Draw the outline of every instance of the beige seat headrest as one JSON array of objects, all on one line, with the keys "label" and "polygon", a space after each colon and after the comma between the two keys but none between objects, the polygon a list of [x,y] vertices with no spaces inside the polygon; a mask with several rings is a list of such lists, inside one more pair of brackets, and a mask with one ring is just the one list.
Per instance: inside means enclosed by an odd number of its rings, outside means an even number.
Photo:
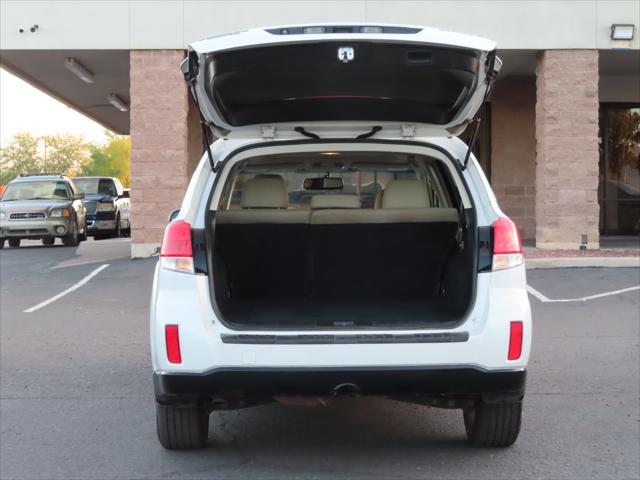
[{"label": "beige seat headrest", "polygon": [[326,194],[328,195],[314,195],[311,199],[311,209],[345,208],[360,208],[360,201],[358,195]]},{"label": "beige seat headrest", "polygon": [[417,179],[396,179],[389,182],[384,192],[382,200],[382,208],[429,208],[430,204],[428,192],[425,182]]},{"label": "beige seat headrest", "polygon": [[245,209],[258,208],[287,209],[288,205],[288,197],[285,182],[283,177],[255,177],[246,181],[241,198],[241,208]]}]

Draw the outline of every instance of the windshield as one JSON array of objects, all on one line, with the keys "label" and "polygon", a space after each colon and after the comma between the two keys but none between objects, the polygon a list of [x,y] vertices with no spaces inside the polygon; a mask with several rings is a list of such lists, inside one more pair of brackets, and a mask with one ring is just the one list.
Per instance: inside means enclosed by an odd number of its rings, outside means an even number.
[{"label": "windshield", "polygon": [[3,201],[30,200],[44,199],[45,200],[67,200],[71,199],[69,190],[65,181],[47,181],[41,180],[39,181],[24,181],[8,184],[1,199]]},{"label": "windshield", "polygon": [[86,195],[97,194],[115,196],[117,196],[117,190],[113,180],[108,178],[75,178],[73,181],[77,188]]}]

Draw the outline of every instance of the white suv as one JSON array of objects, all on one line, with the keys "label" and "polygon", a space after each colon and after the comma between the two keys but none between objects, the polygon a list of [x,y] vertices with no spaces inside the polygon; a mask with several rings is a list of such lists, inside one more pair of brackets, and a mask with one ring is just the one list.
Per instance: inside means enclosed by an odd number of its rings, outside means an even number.
[{"label": "white suv", "polygon": [[210,38],[193,44],[181,68],[201,111],[203,122],[221,138],[210,145],[204,128],[206,152],[192,178],[179,213],[167,226],[155,275],[150,312],[151,341],[159,441],[167,448],[194,448],[206,445],[211,410],[235,409],[271,402],[321,404],[339,395],[376,395],[430,406],[463,409],[466,431],[473,444],[508,447],[519,433],[532,330],[521,244],[515,225],[501,212],[483,172],[458,135],[472,122],[501,66],[492,41],[428,28],[340,24],[257,29]]}]

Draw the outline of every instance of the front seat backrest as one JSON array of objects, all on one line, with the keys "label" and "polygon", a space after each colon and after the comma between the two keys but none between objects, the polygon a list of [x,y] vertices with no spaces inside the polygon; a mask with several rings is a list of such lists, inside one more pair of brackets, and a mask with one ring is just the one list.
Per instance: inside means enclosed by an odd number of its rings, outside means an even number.
[{"label": "front seat backrest", "polygon": [[312,209],[361,208],[359,196],[357,195],[335,194],[320,194],[312,196],[310,205]]},{"label": "front seat backrest", "polygon": [[382,199],[382,208],[394,208],[398,209],[405,208],[429,208],[430,204],[428,192],[425,182],[417,179],[396,179],[389,182],[385,190]]},{"label": "front seat backrest", "polygon": [[246,181],[241,198],[241,208],[246,209],[258,209],[262,208],[279,209],[287,209],[288,205],[288,197],[284,178],[274,176],[272,177],[255,177]]}]

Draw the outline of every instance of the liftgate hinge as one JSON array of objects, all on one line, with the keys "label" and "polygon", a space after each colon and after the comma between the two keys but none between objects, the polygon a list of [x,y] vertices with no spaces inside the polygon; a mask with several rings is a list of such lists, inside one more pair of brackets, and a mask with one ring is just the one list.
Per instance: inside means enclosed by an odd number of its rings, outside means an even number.
[{"label": "liftgate hinge", "polygon": [[263,125],[260,127],[261,131],[262,138],[267,139],[271,139],[276,137],[276,126],[274,125]]}]

